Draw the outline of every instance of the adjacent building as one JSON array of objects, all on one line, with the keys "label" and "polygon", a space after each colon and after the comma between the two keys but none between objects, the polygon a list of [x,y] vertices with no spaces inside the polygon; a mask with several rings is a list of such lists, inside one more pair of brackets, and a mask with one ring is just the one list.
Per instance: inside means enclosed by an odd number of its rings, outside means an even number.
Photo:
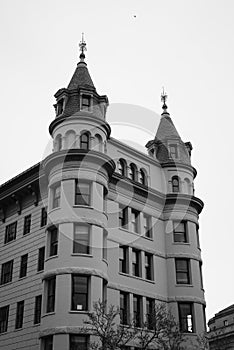
[{"label": "adjacent building", "polygon": [[214,314],[216,315],[208,321],[209,331],[208,335],[210,350],[234,350],[234,304]]},{"label": "adjacent building", "polygon": [[146,153],[141,152],[111,137],[111,130],[106,115],[108,104],[107,96],[98,94],[89,73],[85,59],[84,51],[86,43],[82,40],[80,60],[68,86],[56,91],[56,116],[49,126],[49,131],[53,141],[53,151],[44,160],[0,186],[0,350],[63,350],[86,349],[90,337],[80,333],[83,321],[94,302],[100,299],[120,307],[121,323],[128,323],[132,317],[140,328],[155,301],[166,302],[180,324],[181,331],[192,337],[205,331],[205,304],[202,280],[202,264],[199,240],[199,215],[203,208],[203,202],[194,194],[194,182],[197,172],[191,164],[192,143],[182,141],[167,110],[166,95],[162,95],[163,107],[160,123],[153,139],[146,144]]}]

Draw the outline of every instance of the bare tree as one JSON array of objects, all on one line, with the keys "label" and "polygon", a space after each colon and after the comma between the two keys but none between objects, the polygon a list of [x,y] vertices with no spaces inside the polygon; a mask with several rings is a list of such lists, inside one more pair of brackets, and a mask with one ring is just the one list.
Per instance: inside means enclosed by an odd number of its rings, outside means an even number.
[{"label": "bare tree", "polygon": [[119,308],[111,305],[107,309],[107,304],[100,301],[94,303],[93,312],[88,312],[88,320],[83,321],[86,326],[82,329],[85,333],[89,332],[97,339],[90,343],[89,349],[102,350],[114,350],[121,349],[135,337],[135,331],[134,327],[122,325],[119,324],[120,316],[120,312]]},{"label": "bare tree", "polygon": [[182,345],[185,339],[184,335],[180,331],[179,326],[171,312],[167,310],[166,304],[161,303],[157,303],[154,307],[143,326],[138,332],[135,337],[137,341],[139,347],[143,350],[153,349],[168,350],[182,350],[184,349]]}]

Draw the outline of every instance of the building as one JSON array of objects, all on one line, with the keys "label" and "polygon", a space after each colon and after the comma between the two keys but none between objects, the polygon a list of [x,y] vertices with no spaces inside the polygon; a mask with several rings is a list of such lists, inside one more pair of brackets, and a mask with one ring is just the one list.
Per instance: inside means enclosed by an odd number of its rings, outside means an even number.
[{"label": "building", "polygon": [[209,331],[208,335],[210,350],[234,350],[234,304],[214,314],[216,315],[208,321]]},{"label": "building", "polygon": [[132,315],[139,326],[149,312],[154,300],[167,302],[180,324],[181,330],[191,337],[205,330],[205,304],[202,280],[202,263],[199,242],[199,228],[198,219],[204,203],[194,195],[194,182],[196,171],[190,161],[192,143],[182,141],[167,110],[165,93],[163,97],[163,112],[155,138],[147,143],[145,154],[111,137],[111,130],[106,117],[108,97],[98,94],[88,71],[84,53],[86,43],[82,40],[80,60],[67,88],[59,89],[56,93],[56,118],[50,123],[49,131],[53,140],[53,150],[47,158],[0,186],[0,262],[1,266],[0,297],[0,350],[22,349],[27,350],[45,350],[86,349],[88,337],[79,334],[84,318],[94,301],[107,299],[108,303],[120,306],[122,323],[127,323]]}]

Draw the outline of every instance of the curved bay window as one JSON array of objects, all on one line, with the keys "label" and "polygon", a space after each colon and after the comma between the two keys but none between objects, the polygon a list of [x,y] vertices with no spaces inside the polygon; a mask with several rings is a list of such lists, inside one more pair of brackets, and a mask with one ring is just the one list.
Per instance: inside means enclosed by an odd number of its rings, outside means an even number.
[{"label": "curved bay window", "polygon": [[179,177],[177,176],[173,176],[172,179],[172,192],[176,193],[180,192],[180,184]]},{"label": "curved bay window", "polygon": [[137,168],[135,164],[131,163],[130,165],[129,178],[134,181],[137,181]]},{"label": "curved bay window", "polygon": [[88,150],[90,147],[90,134],[87,132],[85,132],[81,134],[80,139],[80,148],[86,150]]}]

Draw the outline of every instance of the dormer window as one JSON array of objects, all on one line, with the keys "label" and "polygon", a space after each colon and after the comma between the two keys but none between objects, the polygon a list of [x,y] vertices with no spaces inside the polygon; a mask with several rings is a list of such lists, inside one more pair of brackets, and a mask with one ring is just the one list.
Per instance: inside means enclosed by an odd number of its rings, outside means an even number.
[{"label": "dormer window", "polygon": [[60,99],[57,103],[57,115],[59,115],[63,113],[64,109],[64,99]]},{"label": "dormer window", "polygon": [[177,159],[178,157],[178,146],[175,144],[170,144],[169,147],[170,157],[173,159]]},{"label": "dormer window", "polygon": [[83,110],[90,111],[91,105],[91,96],[89,95],[82,95],[81,102],[81,109]]}]

